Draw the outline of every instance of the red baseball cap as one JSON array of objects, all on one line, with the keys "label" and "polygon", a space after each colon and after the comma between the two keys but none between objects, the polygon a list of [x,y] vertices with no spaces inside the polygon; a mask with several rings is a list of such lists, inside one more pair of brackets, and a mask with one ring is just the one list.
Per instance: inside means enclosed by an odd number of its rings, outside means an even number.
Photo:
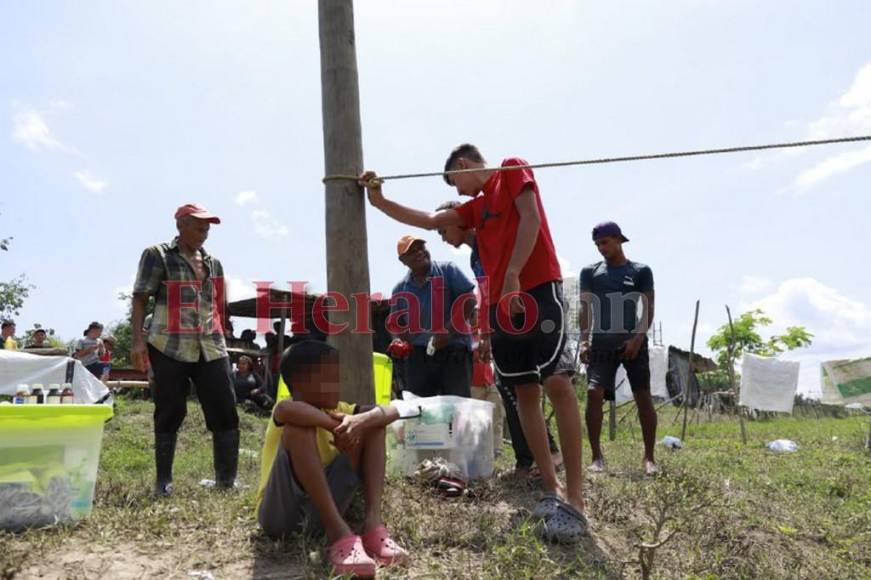
[{"label": "red baseball cap", "polygon": [[180,206],[176,211],[175,220],[185,216],[191,216],[198,219],[202,219],[214,224],[220,224],[221,222],[220,218],[207,210],[207,209],[200,205],[195,203],[191,203]]}]

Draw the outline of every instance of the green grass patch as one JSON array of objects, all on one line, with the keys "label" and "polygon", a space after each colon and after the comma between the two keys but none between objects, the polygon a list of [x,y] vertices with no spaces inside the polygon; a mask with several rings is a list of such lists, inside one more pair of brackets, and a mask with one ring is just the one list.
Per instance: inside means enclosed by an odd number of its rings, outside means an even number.
[{"label": "green grass patch", "polygon": [[[691,422],[683,451],[658,450],[662,474],[654,480],[641,476],[641,439],[637,423],[628,418],[619,425],[617,440],[604,442],[608,472],[586,479],[593,535],[579,546],[563,547],[542,543],[527,516],[537,492],[505,475],[473,487],[465,497],[449,501],[401,477],[388,480],[384,514],[397,539],[411,550],[415,559],[409,569],[381,571],[380,577],[540,578],[545,577],[617,578],[641,576],[639,544],[670,538],[653,552],[652,575],[659,578],[871,578],[871,459],[862,446],[867,425],[862,418],[785,418],[748,422],[749,443],[742,446],[736,420],[717,416],[712,422]],[[200,487],[199,480],[212,477],[211,439],[196,403],[192,402],[179,440],[173,498],[157,502],[151,496],[153,473],[151,403],[120,399],[114,419],[106,425],[93,515],[78,526],[26,531],[18,534],[0,533],[0,577],[122,578],[127,577],[191,578],[190,573],[209,572],[217,578],[321,578],[327,575],[318,539],[299,537],[277,543],[262,536],[254,516],[254,497],[259,475],[259,455],[266,419],[243,413],[240,469],[241,491],[219,492]],[[791,438],[801,445],[797,454],[775,455],[763,443],[778,438]],[[680,423],[673,423],[674,409],[661,411],[659,435],[680,435]],[[511,448],[506,445],[500,467],[510,467]],[[350,519],[360,518],[360,507],[355,507]]]}]

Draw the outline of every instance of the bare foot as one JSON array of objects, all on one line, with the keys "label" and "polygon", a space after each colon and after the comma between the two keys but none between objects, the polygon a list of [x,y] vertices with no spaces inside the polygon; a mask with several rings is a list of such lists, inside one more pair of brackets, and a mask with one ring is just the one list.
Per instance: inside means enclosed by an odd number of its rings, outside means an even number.
[{"label": "bare foot", "polygon": [[659,471],[658,467],[654,461],[649,460],[645,460],[644,463],[645,476],[655,476]]},{"label": "bare foot", "polygon": [[604,468],[605,468],[603,459],[600,458],[593,461],[588,468],[588,471],[595,473],[600,473],[604,472]]}]

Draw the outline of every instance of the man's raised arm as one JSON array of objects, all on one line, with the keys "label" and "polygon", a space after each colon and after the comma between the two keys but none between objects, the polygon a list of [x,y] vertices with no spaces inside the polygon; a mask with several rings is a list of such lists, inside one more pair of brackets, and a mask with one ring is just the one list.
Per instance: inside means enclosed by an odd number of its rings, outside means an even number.
[{"label": "man's raised arm", "polygon": [[434,213],[410,208],[387,199],[383,195],[380,182],[374,171],[366,171],[359,177],[359,184],[366,188],[370,204],[395,220],[405,224],[429,230],[450,226],[463,226],[464,222],[459,213],[452,209],[442,210]]}]

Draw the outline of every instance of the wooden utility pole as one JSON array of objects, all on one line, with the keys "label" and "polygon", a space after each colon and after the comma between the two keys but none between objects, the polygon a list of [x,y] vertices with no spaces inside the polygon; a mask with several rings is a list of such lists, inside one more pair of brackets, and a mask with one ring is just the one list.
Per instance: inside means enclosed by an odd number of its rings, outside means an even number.
[{"label": "wooden utility pole", "polygon": [[[353,331],[358,306],[351,294],[366,293],[366,321],[369,317],[368,297],[370,290],[365,213],[365,198],[361,187],[354,181],[338,180],[325,183],[326,245],[328,289],[342,295],[350,308],[331,312],[330,320],[332,324],[348,323],[348,328],[341,333],[330,336],[329,340],[340,352],[341,399],[366,405],[374,402],[372,350],[372,335]],[[352,0],[318,0],[321,67],[323,133],[326,174],[359,175],[363,169],[363,161],[355,35]]]},{"label": "wooden utility pole", "polygon": [[683,403],[683,421],[681,439],[685,441],[687,422],[687,412],[690,387],[690,379],[694,376],[693,369],[694,348],[697,326],[699,310],[700,300],[696,300],[694,319],[692,331],[691,342],[688,363],[688,368],[684,384]]}]

